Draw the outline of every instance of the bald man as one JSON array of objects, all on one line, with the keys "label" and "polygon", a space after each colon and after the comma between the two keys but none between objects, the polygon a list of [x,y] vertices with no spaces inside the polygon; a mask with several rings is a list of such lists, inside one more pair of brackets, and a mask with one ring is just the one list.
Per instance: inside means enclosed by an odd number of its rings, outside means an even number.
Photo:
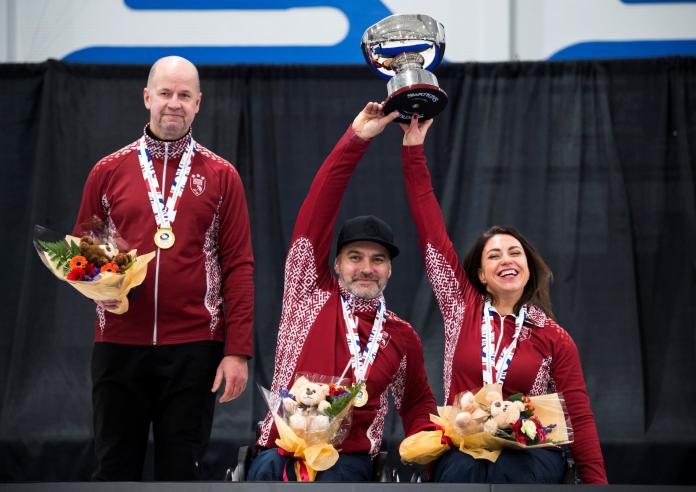
[{"label": "bald man", "polygon": [[202,96],[197,68],[185,58],[171,56],[160,59],[152,67],[142,97],[151,117],[139,139],[99,161],[88,176],[73,234],[83,235],[92,216],[98,217],[140,254],[156,251],[155,259],[149,263],[146,279],[129,299],[129,311],[118,316],[108,311],[120,305],[118,300],[97,301],[92,369],[94,426],[97,464],[94,480],[141,480],[150,424],[154,435],[154,476],[156,480],[197,480],[200,460],[209,440],[215,404],[215,393],[223,387],[220,403],[236,398],[247,387],[247,360],[252,354],[253,290],[253,260],[246,200],[242,183],[233,165],[193,140],[191,126],[200,108]]}]

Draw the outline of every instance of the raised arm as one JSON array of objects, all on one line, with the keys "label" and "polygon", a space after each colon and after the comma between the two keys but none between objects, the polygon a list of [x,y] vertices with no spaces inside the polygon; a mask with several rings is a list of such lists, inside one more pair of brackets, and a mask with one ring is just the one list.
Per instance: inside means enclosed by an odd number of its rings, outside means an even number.
[{"label": "raised arm", "polygon": [[433,123],[433,119],[420,123],[415,117],[410,124],[400,124],[404,132],[402,152],[403,170],[405,179],[408,202],[417,231],[421,249],[426,259],[435,252],[443,256],[453,271],[459,276],[463,276],[458,256],[447,233],[441,209],[433,191],[431,178],[424,153],[424,141],[428,130]]},{"label": "raised arm", "polygon": [[426,272],[443,317],[445,333],[445,357],[443,367],[443,380],[445,400],[449,400],[454,352],[457,345],[466,305],[472,302],[478,295],[468,280],[447,232],[439,204],[435,196],[423,149],[425,136],[432,123],[432,119],[419,124],[415,117],[409,125],[400,125],[404,131],[402,152],[403,166],[408,200],[412,215],[418,234],[420,247],[423,255]]},{"label": "raised arm", "polygon": [[316,272],[329,272],[328,259],[331,247],[333,228],[339,209],[342,197],[351,175],[368,147],[370,140],[382,132],[388,123],[398,116],[397,112],[387,115],[383,115],[383,104],[370,102],[362,110],[325,160],[314,178],[307,196],[300,209],[294,230],[291,245],[301,238],[308,240],[314,251]]},{"label": "raised arm", "polygon": [[432,183],[425,156],[423,142],[433,120],[420,123],[415,117],[409,125],[401,124],[404,134],[402,152],[403,168],[408,202],[417,231],[427,273],[446,322],[451,318],[465,300],[476,293],[468,281],[456,251],[449,237],[439,204],[433,190]]}]

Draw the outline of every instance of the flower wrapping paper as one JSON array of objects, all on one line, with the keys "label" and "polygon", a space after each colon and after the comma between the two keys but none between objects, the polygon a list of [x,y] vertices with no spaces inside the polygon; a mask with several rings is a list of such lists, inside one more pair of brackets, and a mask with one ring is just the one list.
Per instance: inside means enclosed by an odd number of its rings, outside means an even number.
[{"label": "flower wrapping paper", "polygon": [[[283,450],[283,454],[290,455],[295,459],[293,464],[298,481],[315,481],[317,472],[328,470],[338,461],[339,453],[337,447],[348,434],[354,402],[352,397],[341,410],[330,418],[328,428],[319,431],[306,429],[292,429],[288,422],[289,415],[285,415],[281,395],[258,386],[275,422],[279,437],[274,443]],[[338,382],[336,378],[319,375],[298,375],[293,387],[299,382],[306,381],[328,383]]]},{"label": "flower wrapping paper", "polygon": [[[462,433],[454,423],[460,409],[454,405],[438,406],[438,415],[429,416],[435,430],[423,430],[412,435],[403,440],[399,449],[401,460],[406,463],[428,464],[453,447],[477,459],[486,459],[492,462],[496,461],[503,449],[508,448],[527,449],[556,446],[571,443],[573,439],[572,429],[567,419],[567,413],[562,396],[557,393],[528,397],[534,409],[534,416],[546,426],[554,425],[547,435],[547,443],[527,445],[512,439],[497,436],[484,431],[467,434]],[[490,389],[491,385],[486,385],[474,395],[476,402],[483,406],[487,404],[485,395]]]},{"label": "flower wrapping paper", "polygon": [[[100,273],[97,279],[90,281],[74,281],[66,278],[62,268],[58,267],[56,263],[50,259],[48,252],[37,248],[40,257],[45,266],[59,279],[68,283],[86,297],[95,301],[100,300],[119,299],[121,303],[118,308],[108,310],[115,314],[122,314],[128,311],[129,305],[127,296],[130,290],[143,282],[147,273],[147,265],[155,256],[155,251],[140,256],[136,255],[137,250],[132,250],[128,253],[135,259],[132,265],[122,274],[107,272]],[[66,234],[65,239],[69,245],[71,241],[79,244],[80,238]]]}]

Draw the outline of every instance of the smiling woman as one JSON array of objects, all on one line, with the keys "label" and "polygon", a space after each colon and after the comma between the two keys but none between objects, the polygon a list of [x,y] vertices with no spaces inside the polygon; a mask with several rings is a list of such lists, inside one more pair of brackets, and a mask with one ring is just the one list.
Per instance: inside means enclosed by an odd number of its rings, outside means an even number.
[{"label": "smiling woman", "polygon": [[[559,392],[563,394],[574,432],[574,440],[570,448],[585,483],[607,483],[602,454],[576,345],[568,333],[553,320],[549,295],[551,271],[531,244],[512,227],[493,226],[478,238],[461,263],[447,232],[439,205],[434,194],[423,150],[424,139],[432,120],[421,123],[414,119],[410,125],[401,125],[404,132],[402,154],[407,193],[428,275],[444,319],[445,353],[443,375],[446,404],[453,404],[454,396],[465,391],[475,392],[485,384],[500,384],[505,399],[516,393],[535,396]],[[434,463],[433,479],[443,482],[512,483],[559,483],[564,479],[565,457],[559,447],[518,451],[503,450],[495,462],[475,458],[456,449],[449,450]]]},{"label": "smiling woman", "polygon": [[512,227],[504,226],[492,226],[478,238],[464,258],[462,263],[467,276],[473,287],[483,295],[491,297],[492,304],[501,315],[517,313],[523,304],[530,303],[540,308],[548,317],[553,317],[550,300],[549,287],[552,276],[550,269],[531,243]]}]

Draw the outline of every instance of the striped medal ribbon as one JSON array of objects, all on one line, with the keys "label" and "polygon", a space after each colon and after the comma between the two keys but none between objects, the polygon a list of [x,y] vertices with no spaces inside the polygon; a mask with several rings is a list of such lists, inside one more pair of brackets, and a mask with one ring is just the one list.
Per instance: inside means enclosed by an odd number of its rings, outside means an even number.
[{"label": "striped medal ribbon", "polygon": [[[149,150],[148,151],[144,136],[139,140],[138,149],[138,157],[148,196],[158,228],[154,237],[154,242],[158,248],[167,249],[173,246],[175,238],[172,227],[177,212],[177,208],[190,172],[192,157],[194,153],[195,141],[191,138],[180,161],[165,204],[156,175]],[[165,183],[166,172],[166,163],[163,172],[163,187]]]},{"label": "striped medal ribbon", "polygon": [[519,336],[527,314],[527,309],[524,305],[520,310],[515,322],[516,326],[512,341],[508,346],[504,348],[496,360],[503,334],[503,321],[501,318],[501,330],[497,345],[495,342],[495,335],[492,325],[491,315],[494,311],[489,298],[486,298],[483,310],[483,318],[481,330],[482,340],[482,367],[483,383],[488,384],[497,383],[502,385],[506,377],[509,366],[515,354]]},{"label": "striped medal ribbon", "polygon": [[384,300],[379,303],[371,331],[364,351],[361,350],[358,328],[358,318],[351,310],[347,300],[341,295],[343,314],[346,326],[346,337],[348,346],[351,356],[351,363],[356,383],[363,383],[363,388],[355,398],[355,406],[360,407],[366,404],[369,397],[366,388],[366,382],[379,349],[379,344],[382,338],[382,325],[386,318],[386,306]]}]

